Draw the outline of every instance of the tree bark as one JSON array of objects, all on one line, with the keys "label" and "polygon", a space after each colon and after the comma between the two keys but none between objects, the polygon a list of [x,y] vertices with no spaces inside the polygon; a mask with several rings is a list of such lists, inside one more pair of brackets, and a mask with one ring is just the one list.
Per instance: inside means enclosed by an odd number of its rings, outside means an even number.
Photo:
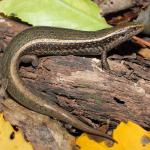
[{"label": "tree bark", "polygon": [[[28,86],[35,88],[40,92],[43,92],[49,96],[56,96],[55,102],[62,107],[86,122],[92,125],[98,125],[95,123],[106,123],[109,119],[110,125],[116,125],[118,122],[123,121],[132,120],[144,127],[150,128],[150,107],[149,109],[150,101],[150,71],[149,67],[143,66],[131,61],[139,61],[141,60],[135,59],[128,61],[124,61],[123,65],[123,60],[119,61],[109,61],[111,68],[117,72],[126,71],[127,77],[119,77],[108,73],[100,68],[100,60],[95,58],[91,58],[71,56],[60,56],[56,57],[52,56],[53,57],[42,58],[39,66],[36,70],[31,67],[27,68],[23,67],[20,72],[25,72],[24,79]],[[29,75],[25,77],[25,74]]]}]

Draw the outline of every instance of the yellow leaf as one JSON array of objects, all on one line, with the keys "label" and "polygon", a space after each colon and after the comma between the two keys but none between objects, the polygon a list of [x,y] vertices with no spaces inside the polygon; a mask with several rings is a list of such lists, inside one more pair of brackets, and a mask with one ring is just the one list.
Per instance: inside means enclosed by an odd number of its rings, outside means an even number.
[{"label": "yellow leaf", "polygon": [[118,142],[119,140],[119,144],[121,144],[125,150],[134,150],[132,149],[139,150],[150,150],[150,132],[148,132],[139,126],[134,123],[130,121],[126,124],[122,122],[121,124],[120,122],[120,124],[114,132],[114,137]]},{"label": "yellow leaf", "polygon": [[80,147],[81,150],[95,150],[100,149],[101,150],[105,150],[105,148],[102,148],[104,147],[100,145],[100,144],[89,138],[88,137],[86,133],[84,133],[76,140],[76,144]]},{"label": "yellow leaf", "polygon": [[24,139],[21,131],[19,130],[20,131],[15,131],[8,121],[5,121],[3,117],[3,115],[1,112],[0,117],[0,150],[33,150],[32,145]]},{"label": "yellow leaf", "polygon": [[122,121],[114,131],[113,133],[113,137],[117,142],[118,140],[118,144],[114,143],[112,147],[107,146],[104,141],[100,142],[97,142],[92,139],[88,138],[87,134],[83,134],[79,137],[76,139],[76,143],[80,148],[80,150],[135,150],[150,150],[150,132],[147,131],[142,128],[134,123],[130,121],[127,124],[123,122]]}]

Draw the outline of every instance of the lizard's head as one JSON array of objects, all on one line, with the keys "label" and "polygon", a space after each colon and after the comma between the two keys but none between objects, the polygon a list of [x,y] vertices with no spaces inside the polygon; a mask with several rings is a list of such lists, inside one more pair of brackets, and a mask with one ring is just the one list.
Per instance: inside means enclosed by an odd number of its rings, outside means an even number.
[{"label": "lizard's head", "polygon": [[101,36],[101,40],[103,40],[105,47],[106,50],[109,50],[122,43],[129,39],[133,36],[139,33],[144,30],[144,25],[140,23],[135,23],[131,22],[133,23],[129,23],[123,24],[118,26],[103,30],[103,32],[104,36]]}]

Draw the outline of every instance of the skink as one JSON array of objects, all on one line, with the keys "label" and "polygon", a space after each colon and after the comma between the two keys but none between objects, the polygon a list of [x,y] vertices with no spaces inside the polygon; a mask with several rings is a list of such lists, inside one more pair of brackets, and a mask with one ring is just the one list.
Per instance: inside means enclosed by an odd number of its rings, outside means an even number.
[{"label": "skink", "polygon": [[143,30],[143,25],[136,23],[129,23],[120,26],[104,30],[98,31],[77,31],[69,29],[56,28],[50,27],[34,27],[27,29],[19,34],[15,37],[13,39],[8,46],[5,51],[2,62],[2,72],[3,78],[7,80],[7,92],[18,102],[24,106],[34,111],[45,115],[54,117],[59,120],[66,122],[79,129],[88,133],[94,134],[115,141],[111,137],[106,134],[104,134],[97,130],[87,125],[68,112],[64,110],[54,103],[51,97],[47,98],[46,96],[41,95],[35,91],[32,91],[28,88],[25,85],[21,79],[18,72],[20,63],[24,55],[30,55],[30,59],[36,62],[36,56],[61,55],[102,55],[105,60],[106,58],[106,53],[116,46],[132,37],[132,36],[137,34]]}]

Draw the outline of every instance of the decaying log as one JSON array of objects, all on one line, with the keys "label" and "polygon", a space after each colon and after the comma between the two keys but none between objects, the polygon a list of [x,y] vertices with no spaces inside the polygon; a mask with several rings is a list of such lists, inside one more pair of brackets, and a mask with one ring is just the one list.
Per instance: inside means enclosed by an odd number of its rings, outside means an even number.
[{"label": "decaying log", "polygon": [[[109,74],[101,69],[99,66],[100,60],[95,58],[91,58],[71,56],[61,56],[57,57],[51,56],[53,57],[42,58],[39,66],[36,70],[31,67],[27,68],[23,67],[21,70],[22,72],[29,71],[24,74],[28,74],[28,76],[24,79],[28,86],[35,88],[40,92],[43,92],[49,96],[56,96],[55,102],[62,107],[78,117],[92,125],[94,123],[90,121],[101,123],[106,123],[108,119],[111,125],[116,125],[117,122],[123,121],[132,120],[143,126],[148,128],[150,125],[150,110],[149,106],[150,102],[150,71],[149,67],[144,67],[135,63],[125,61],[123,66],[123,62],[109,61],[109,63],[112,69],[118,71],[126,71],[128,77],[119,77]],[[29,74],[28,72],[32,73],[31,78],[29,78]],[[33,79],[33,75],[36,77]]]}]

